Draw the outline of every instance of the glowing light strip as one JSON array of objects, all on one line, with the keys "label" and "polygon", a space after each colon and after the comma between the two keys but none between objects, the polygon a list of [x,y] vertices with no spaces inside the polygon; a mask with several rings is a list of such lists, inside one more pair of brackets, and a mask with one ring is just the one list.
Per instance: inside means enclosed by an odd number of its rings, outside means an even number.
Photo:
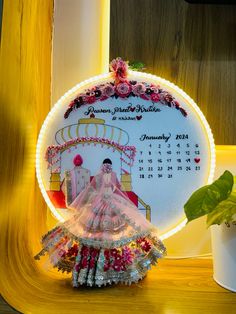
[{"label": "glowing light strip", "polygon": [[[40,131],[37,144],[36,153],[36,174],[40,189],[44,198],[46,202],[56,219],[62,222],[64,221],[63,217],[59,214],[49,198],[43,184],[41,173],[41,156],[44,155],[44,152],[41,153],[43,141],[47,128],[49,124],[54,118],[54,116],[66,100],[71,99],[76,92],[77,94],[79,89],[85,89],[87,85],[92,85],[101,81],[105,81],[112,78],[111,73],[107,73],[97,76],[93,77],[82,82],[78,84],[71,89],[62,96],[55,105],[49,113],[44,122]],[[215,166],[215,148],[213,136],[211,130],[205,117],[202,112],[193,100],[181,89],[174,84],[160,77],[150,74],[133,71],[129,70],[129,76],[133,76],[137,78],[142,78],[145,82],[145,79],[149,80],[158,81],[158,84],[162,84],[174,90],[182,96],[192,107],[196,112],[200,118],[201,122],[205,129],[208,136],[210,150],[210,154],[211,162],[209,174],[207,184],[211,183],[213,179]],[[182,229],[185,225],[188,219],[184,219],[175,227],[159,236],[163,240],[171,236]],[[106,132],[106,127],[104,125],[104,136]]]}]

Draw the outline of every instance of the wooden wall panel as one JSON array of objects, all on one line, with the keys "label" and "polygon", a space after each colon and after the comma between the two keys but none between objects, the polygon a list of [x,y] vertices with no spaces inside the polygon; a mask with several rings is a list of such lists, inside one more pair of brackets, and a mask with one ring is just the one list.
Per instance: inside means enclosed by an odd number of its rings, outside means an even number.
[{"label": "wooden wall panel", "polygon": [[153,73],[175,83],[192,97],[197,103],[205,115],[212,129],[216,144],[236,144],[236,12],[236,5],[191,5],[182,0],[111,0],[110,37],[110,59],[120,56],[126,60],[137,60],[145,63],[147,72]]}]

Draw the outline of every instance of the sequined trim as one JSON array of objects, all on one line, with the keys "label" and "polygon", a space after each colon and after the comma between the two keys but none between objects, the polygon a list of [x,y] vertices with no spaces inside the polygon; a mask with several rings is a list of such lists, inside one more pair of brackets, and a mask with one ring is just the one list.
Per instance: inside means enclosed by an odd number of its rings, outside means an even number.
[{"label": "sequined trim", "polygon": [[[79,237],[76,236],[63,226],[58,226],[53,229],[49,231],[46,235],[43,236],[42,241],[43,246],[45,242],[49,242],[51,243],[45,245],[44,249],[41,251],[48,251],[47,246],[51,247],[58,243],[62,238],[66,236],[82,245],[91,246],[97,248],[114,248],[122,246],[139,238],[146,237],[150,238],[153,241],[157,241],[157,245],[160,245],[161,241],[158,241],[157,237],[152,235],[153,229],[151,229],[144,231],[136,233],[133,235],[129,237],[122,237],[118,240],[115,241],[111,240],[101,240]],[[50,239],[50,236],[58,231],[58,235]],[[43,255],[45,254],[40,254]]]}]

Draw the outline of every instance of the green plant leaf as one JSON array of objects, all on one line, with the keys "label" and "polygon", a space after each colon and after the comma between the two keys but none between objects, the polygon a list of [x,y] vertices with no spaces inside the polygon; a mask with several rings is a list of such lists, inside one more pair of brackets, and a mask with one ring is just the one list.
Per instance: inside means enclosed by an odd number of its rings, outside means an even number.
[{"label": "green plant leaf", "polygon": [[225,200],[224,200],[217,205],[215,209],[215,210],[208,214],[207,219],[207,225],[208,227],[214,224],[220,224],[224,222],[231,222],[236,220],[236,192],[232,192],[230,196]]},{"label": "green plant leaf", "polygon": [[232,190],[233,184],[233,175],[229,171],[225,171],[219,178],[210,185],[205,186],[201,188],[194,192],[184,206],[184,209],[188,222],[195,219],[210,213],[213,211],[220,202],[228,198]]}]

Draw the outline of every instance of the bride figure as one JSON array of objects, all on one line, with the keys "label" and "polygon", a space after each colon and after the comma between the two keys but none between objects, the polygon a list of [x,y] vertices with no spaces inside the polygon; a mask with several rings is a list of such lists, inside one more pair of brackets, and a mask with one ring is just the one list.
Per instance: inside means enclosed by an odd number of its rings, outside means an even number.
[{"label": "bride figure", "polygon": [[151,264],[155,265],[158,259],[165,254],[165,248],[162,242],[157,237],[157,229],[139,212],[137,208],[121,190],[120,184],[117,178],[116,173],[112,171],[112,163],[110,159],[104,159],[100,172],[95,176],[91,182],[75,199],[69,206],[73,211],[73,217],[64,222],[59,224],[42,237],[42,250],[34,257],[39,260],[41,256],[47,253],[53,266],[64,272],[72,272],[72,283],[73,287],[79,287],[80,285],[99,286],[116,283],[121,283],[130,284],[138,281],[144,277],[150,268]]}]

